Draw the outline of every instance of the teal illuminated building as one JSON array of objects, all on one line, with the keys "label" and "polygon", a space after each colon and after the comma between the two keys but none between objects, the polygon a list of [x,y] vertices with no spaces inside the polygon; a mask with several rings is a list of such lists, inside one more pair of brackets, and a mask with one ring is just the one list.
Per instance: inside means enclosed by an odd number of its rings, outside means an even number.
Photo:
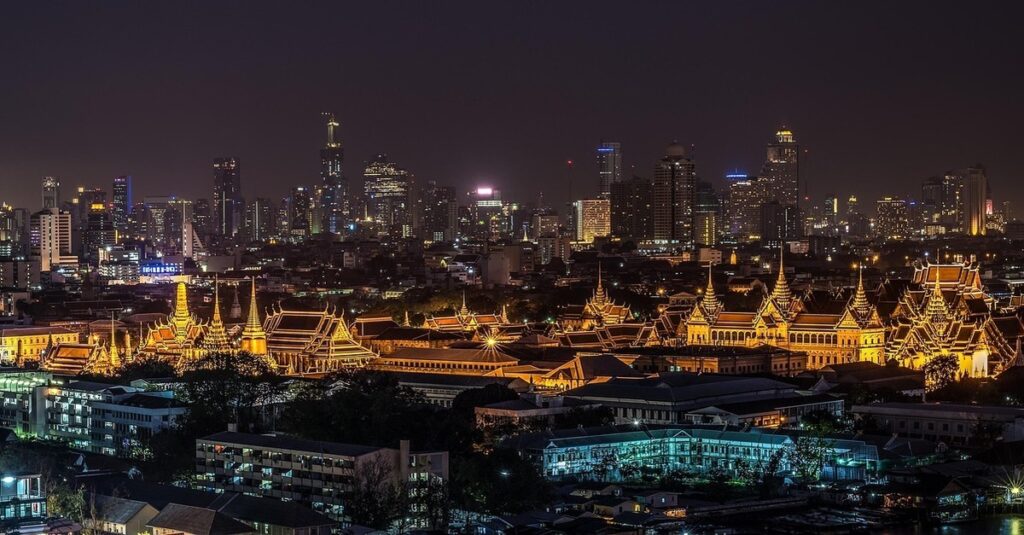
[{"label": "teal illuminated building", "polygon": [[[618,426],[546,432],[520,436],[511,445],[536,463],[548,479],[596,479],[608,482],[627,481],[643,474],[658,475],[677,470],[696,472],[722,471],[734,477],[745,467],[766,466],[774,456],[779,458],[778,473],[784,475],[794,472],[790,453],[800,437],[789,433],[754,429],[745,431],[692,426],[654,426]],[[826,460],[821,471],[821,479],[832,481],[869,479],[878,462],[877,446],[858,440],[828,438],[821,442],[826,452]]]}]

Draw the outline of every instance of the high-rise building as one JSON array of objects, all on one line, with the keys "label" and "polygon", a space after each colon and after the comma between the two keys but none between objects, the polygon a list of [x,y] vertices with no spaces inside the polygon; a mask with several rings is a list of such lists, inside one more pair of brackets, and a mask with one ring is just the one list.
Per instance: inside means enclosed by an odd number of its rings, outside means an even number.
[{"label": "high-rise building", "polygon": [[558,214],[552,209],[541,208],[535,211],[532,215],[530,225],[532,238],[536,241],[543,236],[558,236],[560,228],[560,219]]},{"label": "high-rise building", "polygon": [[616,142],[601,142],[596,150],[599,175],[599,198],[609,198],[611,194],[612,185],[622,181],[622,156],[620,143]]},{"label": "high-rise building", "polygon": [[75,265],[79,259],[72,255],[71,217],[69,213],[60,211],[56,208],[48,208],[32,214],[30,221],[30,254],[32,258],[40,262],[40,271],[49,272],[61,265]]},{"label": "high-rise building", "polygon": [[320,197],[321,229],[326,232],[337,233],[342,232],[347,221],[348,207],[347,193],[348,187],[343,175],[344,151],[340,140],[336,136],[339,124],[332,113],[323,113],[326,119],[327,135],[326,144],[320,149],[322,191]]},{"label": "high-rise building", "polygon": [[411,173],[389,161],[386,154],[379,154],[367,164],[364,171],[364,187],[368,210],[378,224],[380,232],[391,237],[408,237],[411,233],[410,207]]},{"label": "high-rise building", "polygon": [[289,232],[293,239],[299,239],[310,235],[310,220],[312,200],[309,188],[300,186],[292,189],[289,205],[289,211],[288,220],[290,221]]},{"label": "high-rise building", "polygon": [[132,187],[132,176],[119,176],[114,178],[112,189],[112,213],[115,230],[122,235],[127,235],[129,228],[129,217],[131,213],[133,188]]},{"label": "high-rise building", "polygon": [[491,187],[481,186],[466,193],[469,198],[467,216],[464,227],[461,231],[468,237],[485,240],[496,240],[508,235],[514,228],[508,216],[506,204],[502,199],[501,190]]},{"label": "high-rise building", "polygon": [[56,177],[48,176],[44,176],[42,179],[42,209],[48,209],[52,208],[59,209],[60,207],[60,182]]},{"label": "high-rise building", "polygon": [[738,242],[746,242],[759,240],[761,235],[760,218],[760,206],[766,202],[765,195],[764,181],[756,177],[751,177],[744,173],[734,172],[726,175],[726,180],[728,184],[727,233]]},{"label": "high-rise building", "polygon": [[115,245],[116,236],[112,213],[104,203],[93,203],[88,207],[87,219],[83,234],[82,260],[98,266],[99,256],[99,249]]},{"label": "high-rise building", "polygon": [[878,200],[876,205],[877,213],[875,225],[875,232],[878,237],[884,239],[897,240],[909,238],[910,233],[910,222],[908,212],[908,202],[904,199],[893,197],[885,197]]},{"label": "high-rise building", "polygon": [[438,186],[435,181],[427,181],[422,193],[423,213],[422,217],[424,233],[423,238],[432,241],[453,241],[457,235],[458,227],[458,206],[455,188],[450,186]]},{"label": "high-rise building", "polygon": [[965,179],[963,171],[949,171],[942,178],[942,201],[940,213],[941,224],[945,225],[947,231],[953,232],[961,230],[964,226],[963,200]]},{"label": "high-rise building", "polygon": [[611,219],[612,235],[623,238],[630,238],[636,240],[647,240],[654,237],[652,210],[652,182],[644,178],[634,176],[632,179],[611,183]]},{"label": "high-rise building", "polygon": [[766,180],[770,197],[766,201],[776,200],[781,204],[798,206],[799,200],[799,147],[794,138],[792,131],[784,127],[775,133],[774,140],[767,145],[766,161],[762,170],[762,179]]},{"label": "high-rise building", "polygon": [[798,208],[794,205],[784,204],[774,201],[760,205],[760,216],[761,242],[762,246],[774,249],[787,242],[800,239],[802,235],[802,226]]},{"label": "high-rise building", "polygon": [[963,186],[963,232],[969,236],[986,235],[986,220],[988,193],[988,182],[985,168],[979,164],[966,170]]},{"label": "high-rise building", "polygon": [[208,235],[211,229],[212,213],[210,200],[205,198],[195,199],[193,206],[193,213],[192,224],[198,235],[203,236]]},{"label": "high-rise building", "polygon": [[573,202],[575,214],[574,220],[576,224],[575,231],[575,241],[586,243],[592,243],[595,238],[610,236],[611,229],[610,201],[606,199],[584,199]]},{"label": "high-rise building", "polygon": [[696,188],[694,210],[694,238],[696,244],[712,246],[718,243],[722,224],[722,203],[719,195],[711,183],[703,180],[698,180]]},{"label": "high-rise building", "polygon": [[277,209],[276,203],[274,203],[268,198],[258,197],[248,203],[246,215],[246,221],[247,237],[250,241],[257,242],[264,242],[270,239],[276,231],[275,224]]},{"label": "high-rise building", "polygon": [[241,226],[244,207],[241,191],[240,168],[240,161],[234,157],[214,158],[213,167],[214,175],[213,198],[213,224],[212,235],[228,238],[234,237],[239,231]]},{"label": "high-rise building", "polygon": [[674,142],[667,147],[665,156],[659,161],[654,170],[652,184],[654,238],[688,246],[693,245],[693,211],[695,198],[696,180],[695,164],[684,145]]}]

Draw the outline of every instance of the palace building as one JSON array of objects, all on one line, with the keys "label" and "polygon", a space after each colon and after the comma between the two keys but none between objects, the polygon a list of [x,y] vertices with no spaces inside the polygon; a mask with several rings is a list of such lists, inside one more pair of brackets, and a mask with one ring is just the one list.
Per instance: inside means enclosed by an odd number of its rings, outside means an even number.
[{"label": "palace building", "polygon": [[904,288],[890,317],[889,332],[886,348],[887,355],[909,368],[920,369],[935,357],[950,355],[955,356],[959,364],[960,374],[976,377],[985,377],[997,374],[1020,360],[1020,341],[1024,327],[1016,315],[999,316],[992,313],[996,301],[984,292],[978,265],[972,263],[956,264],[934,264],[917,262],[910,284]]},{"label": "palace building", "polygon": [[207,331],[207,325],[189,312],[187,300],[187,290],[184,282],[177,282],[174,310],[167,318],[156,323],[150,328],[145,342],[140,349],[140,353],[157,357],[170,362],[176,366],[180,367],[189,359],[199,358],[205,351],[200,345],[200,340]]},{"label": "palace building", "polygon": [[322,311],[297,311],[278,308],[265,318],[263,329],[265,333],[267,352],[281,372],[290,375],[303,375],[328,373],[347,368],[363,366],[378,356],[354,340],[343,318],[327,308]]},{"label": "palace building", "polygon": [[488,331],[492,328],[510,325],[503,306],[501,314],[478,314],[468,309],[465,298],[463,293],[462,306],[453,316],[427,316],[425,324],[427,328],[440,331],[459,331],[468,332],[477,331],[484,327]]},{"label": "palace building", "polygon": [[597,286],[591,298],[583,305],[570,305],[559,317],[559,325],[564,332],[579,331],[590,331],[601,327],[625,323],[631,316],[630,306],[624,305],[618,305],[609,298],[602,284],[601,269],[599,263]]},{"label": "palace building", "polygon": [[807,354],[807,369],[814,369],[831,364],[866,361],[884,364],[885,329],[875,307],[869,302],[860,276],[854,296],[840,314],[822,314],[806,312],[803,302],[792,293],[785,277],[783,261],[780,256],[779,274],[772,292],[765,296],[757,310],[752,312],[727,311],[716,295],[709,266],[708,284],[702,299],[694,308],[686,323],[686,340],[689,345],[713,345],[751,347],[767,345]]}]

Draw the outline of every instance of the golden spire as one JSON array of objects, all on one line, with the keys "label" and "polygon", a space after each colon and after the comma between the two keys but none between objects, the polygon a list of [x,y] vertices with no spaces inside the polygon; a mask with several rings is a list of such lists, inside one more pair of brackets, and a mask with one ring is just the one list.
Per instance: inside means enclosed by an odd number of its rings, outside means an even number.
[{"label": "golden spire", "polygon": [[507,312],[507,304],[503,303],[502,305],[500,317],[500,321],[504,324],[508,324],[509,322]]},{"label": "golden spire", "polygon": [[859,266],[858,273],[858,282],[854,297],[850,307],[862,317],[866,317],[870,312],[871,305],[866,295],[866,292],[863,285],[863,268]]},{"label": "golden spire", "polygon": [[112,311],[111,316],[110,345],[109,358],[110,372],[113,372],[121,366],[120,358],[117,349],[115,326],[114,321],[115,316]]},{"label": "golden spire", "polygon": [[780,257],[778,278],[771,294],[771,298],[787,309],[792,298],[792,294],[785,277],[784,268],[784,245],[780,247]]},{"label": "golden spire", "polygon": [[173,315],[177,323],[179,321],[184,322],[188,321],[190,317],[188,309],[186,284],[180,281],[177,285],[175,307]]},{"label": "golden spire", "polygon": [[405,327],[409,327],[411,326],[408,309],[406,309],[404,313],[404,320],[402,326]]},{"label": "golden spire", "polygon": [[206,349],[213,351],[225,351],[230,349],[230,346],[221,316],[220,312],[219,295],[219,279],[215,277],[214,294],[214,306],[213,317],[206,334],[203,340],[203,344]]},{"label": "golden spire", "polygon": [[463,289],[462,298],[462,304],[458,314],[464,321],[466,317],[470,315],[470,313],[466,304],[466,293]]},{"label": "golden spire", "polygon": [[602,274],[602,265],[599,260],[598,267],[598,274],[597,285],[591,302],[596,306],[600,308],[604,307],[607,302],[607,296],[603,287]]},{"label": "golden spire", "polygon": [[706,311],[713,314],[720,310],[721,305],[715,293],[712,277],[712,268],[713,264],[709,261],[707,286],[702,301],[703,306]]},{"label": "golden spire", "polygon": [[248,316],[242,334],[240,345],[241,349],[255,355],[267,355],[267,342],[266,335],[262,328],[259,318],[256,297],[256,284],[255,277],[253,277],[251,287],[251,296]]}]

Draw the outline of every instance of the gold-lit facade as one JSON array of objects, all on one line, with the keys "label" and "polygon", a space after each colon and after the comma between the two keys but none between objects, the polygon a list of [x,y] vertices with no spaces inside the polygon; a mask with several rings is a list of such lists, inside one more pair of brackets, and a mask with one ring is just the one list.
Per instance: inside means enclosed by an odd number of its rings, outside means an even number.
[{"label": "gold-lit facade", "polygon": [[807,313],[801,299],[793,294],[784,275],[784,265],[780,259],[778,278],[771,294],[765,296],[757,310],[752,312],[727,311],[715,293],[710,274],[703,299],[694,308],[686,323],[686,342],[690,345],[713,345],[751,347],[766,345],[807,354],[807,368],[814,369],[831,364],[865,361],[885,363],[885,328],[875,308],[869,301],[861,277],[854,295],[841,314]]}]

